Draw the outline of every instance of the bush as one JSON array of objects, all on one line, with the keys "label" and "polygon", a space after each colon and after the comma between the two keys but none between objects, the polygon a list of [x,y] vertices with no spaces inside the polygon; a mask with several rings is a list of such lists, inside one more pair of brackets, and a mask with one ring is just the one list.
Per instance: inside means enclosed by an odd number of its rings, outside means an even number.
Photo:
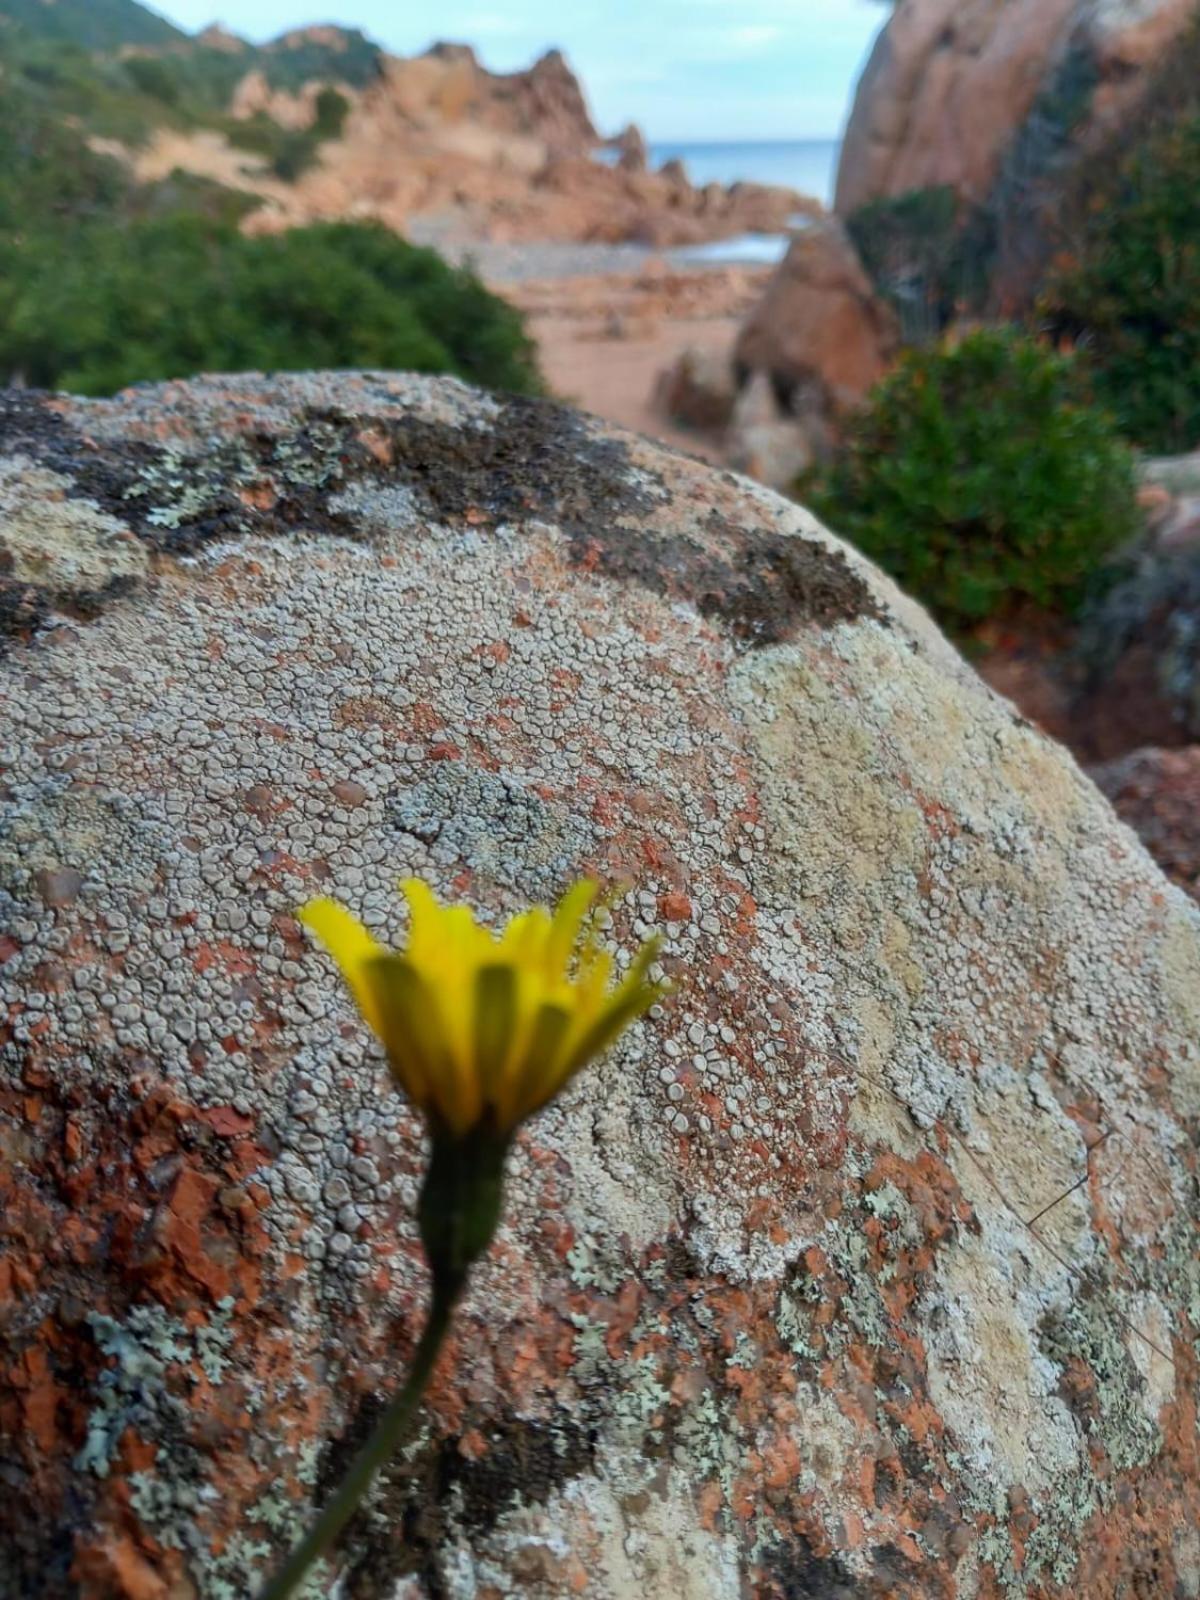
[{"label": "bush", "polygon": [[291,370],[349,367],[453,373],[486,386],[528,392],[539,387],[534,352],[519,316],[472,277],[374,225],[323,225],[263,238],[246,238],[225,221],[184,214],[142,218],[122,228],[99,224],[0,243],[0,381],[18,376],[30,384],[102,396],[135,381],[186,376],[202,371]]},{"label": "bush", "polygon": [[263,112],[244,120],[230,120],[227,131],[230,143],[264,156],[276,177],[286,182],[294,182],[314,164],[322,143],[340,136],[351,103],[338,90],[327,86],[316,96],[314,121],[309,127],[301,129],[285,128]]},{"label": "bush", "polygon": [[1181,123],[1158,129],[1126,160],[1108,192],[1097,193],[1073,260],[1062,263],[1049,279],[1040,307],[1046,325],[1058,338],[1074,340],[1088,364],[1097,391],[1128,437],[1148,449],[1174,453],[1200,445],[1200,116],[1194,115]]},{"label": "bush", "polygon": [[955,347],[910,351],[851,424],[843,450],[825,475],[802,486],[816,510],[950,626],[966,626],[1029,601],[1046,608],[1071,606],[1104,556],[1134,533],[1137,518],[1132,458],[1103,415],[1088,404],[1073,363],[1014,333],[988,330],[972,334]]}]

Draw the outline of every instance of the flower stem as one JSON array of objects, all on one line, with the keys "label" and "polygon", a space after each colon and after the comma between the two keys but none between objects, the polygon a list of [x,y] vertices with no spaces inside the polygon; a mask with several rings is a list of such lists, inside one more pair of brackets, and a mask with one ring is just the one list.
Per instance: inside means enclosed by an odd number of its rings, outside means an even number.
[{"label": "flower stem", "polygon": [[327,1505],[272,1580],[261,1591],[259,1600],[288,1600],[296,1594],[316,1562],[322,1558],[355,1513],[378,1472],[394,1455],[427,1386],[448,1331],[461,1286],[435,1281],[430,1311],[403,1388],[390,1403]]}]

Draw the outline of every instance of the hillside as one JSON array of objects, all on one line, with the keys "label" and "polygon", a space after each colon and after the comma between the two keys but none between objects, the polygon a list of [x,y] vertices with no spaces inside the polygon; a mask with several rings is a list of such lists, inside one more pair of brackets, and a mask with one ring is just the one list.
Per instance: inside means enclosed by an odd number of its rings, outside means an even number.
[{"label": "hillside", "polygon": [[116,50],[126,46],[166,46],[186,40],[188,36],[158,14],[132,0],[0,0],[0,25],[16,25],[32,36],[56,42],[68,42],[89,50]]}]

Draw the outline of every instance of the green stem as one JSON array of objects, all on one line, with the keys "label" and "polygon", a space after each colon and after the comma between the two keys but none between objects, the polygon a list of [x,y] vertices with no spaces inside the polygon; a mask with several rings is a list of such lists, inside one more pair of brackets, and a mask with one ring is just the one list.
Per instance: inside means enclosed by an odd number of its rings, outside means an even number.
[{"label": "green stem", "polygon": [[438,1283],[436,1279],[428,1319],[418,1344],[406,1382],[380,1418],[371,1435],[314,1525],[261,1593],[258,1600],[287,1600],[299,1590],[315,1563],[325,1555],[358,1508],[379,1469],[391,1460],[426,1388],[451,1323],[461,1284]]}]

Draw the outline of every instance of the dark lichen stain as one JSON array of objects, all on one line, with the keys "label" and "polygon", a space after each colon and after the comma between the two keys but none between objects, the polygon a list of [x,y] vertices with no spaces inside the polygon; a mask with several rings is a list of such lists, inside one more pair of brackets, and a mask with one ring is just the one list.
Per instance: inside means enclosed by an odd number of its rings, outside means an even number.
[{"label": "dark lichen stain", "polygon": [[646,516],[669,499],[667,490],[643,470],[635,472],[622,439],[597,435],[574,413],[541,401],[509,399],[490,433],[408,419],[395,430],[396,471],[427,499],[438,520],[453,522],[483,510],[495,521],[544,520],[562,528],[574,562],[613,580],[636,583],[666,598],[695,604],[704,616],[723,622],[742,642],[762,645],[780,642],[805,621],[825,625],[866,616],[884,619],[868,588],[840,554],[818,542],[742,527],[710,510],[702,540],[642,529]]},{"label": "dark lichen stain", "polygon": [[[345,1579],[348,1600],[385,1600],[402,1576],[419,1574],[425,1591],[435,1600],[450,1594],[441,1569],[441,1553],[452,1530],[484,1537],[513,1503],[545,1504],[557,1488],[592,1467],[596,1442],[590,1429],[570,1424],[548,1427],[507,1415],[482,1426],[487,1449],[474,1460],[462,1453],[459,1438],[442,1439],[425,1447],[411,1462],[401,1462],[389,1469],[372,1515],[394,1530],[394,1537],[382,1540],[375,1520],[368,1535],[360,1519],[351,1522],[344,1539],[345,1550],[362,1552],[350,1560]],[[378,1405],[364,1406],[349,1432],[325,1453],[317,1491],[322,1499],[338,1481],[378,1416]]]},{"label": "dark lichen stain", "polygon": [[860,1586],[841,1560],[834,1556],[818,1556],[802,1533],[786,1548],[776,1551],[765,1567],[766,1585],[762,1592],[773,1600],[863,1600],[868,1591]]},{"label": "dark lichen stain", "polygon": [[[283,431],[225,429],[204,444],[166,446],[133,438],[96,444],[67,422],[44,395],[0,394],[0,451],[23,454],[70,481],[70,495],[89,500],[130,527],[153,550],[176,556],[192,555],[209,542],[248,535],[277,536],[298,530],[362,539],[362,522],[330,503],[352,483],[403,484],[435,523],[474,526],[550,522],[562,529],[574,564],[616,581],[637,584],[667,599],[692,603],[747,645],[765,645],[788,638],[805,621],[825,625],[866,616],[884,619],[867,586],[840,554],[815,541],[743,527],[710,510],[699,537],[644,530],[648,515],[670,505],[670,493],[650,472],[633,469],[624,440],[598,433],[572,412],[546,402],[513,397],[502,400],[491,424],[440,423],[402,412],[358,413],[310,408],[297,414],[295,426]],[[0,601],[0,629],[27,634],[62,596],[8,597]]]},{"label": "dark lichen stain", "polygon": [[693,602],[704,616],[723,622],[738,639],[753,646],[778,643],[792,635],[798,625],[811,621],[823,626],[864,617],[886,620],[864,580],[854,572],[840,553],[812,540],[747,529],[729,521],[713,510],[707,519],[714,549],[687,538],[624,528],[613,529],[601,546],[593,537],[589,542],[594,568],[612,578],[635,581],[668,598]]}]

